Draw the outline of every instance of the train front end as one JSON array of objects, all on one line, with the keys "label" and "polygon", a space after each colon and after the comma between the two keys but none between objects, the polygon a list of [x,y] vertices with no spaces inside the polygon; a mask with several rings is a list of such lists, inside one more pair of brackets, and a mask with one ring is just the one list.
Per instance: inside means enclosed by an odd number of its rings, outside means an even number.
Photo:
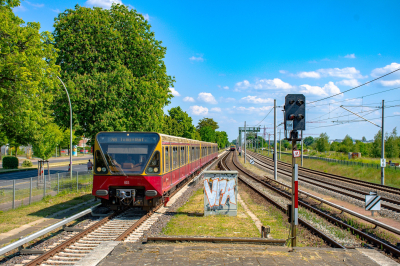
[{"label": "train front end", "polygon": [[95,141],[93,189],[92,193],[95,197],[100,198],[103,204],[113,209],[118,209],[124,206],[140,207],[147,210],[158,204],[163,194],[161,176],[162,171],[161,166],[161,139],[159,133],[147,132],[101,132],[97,134]]}]

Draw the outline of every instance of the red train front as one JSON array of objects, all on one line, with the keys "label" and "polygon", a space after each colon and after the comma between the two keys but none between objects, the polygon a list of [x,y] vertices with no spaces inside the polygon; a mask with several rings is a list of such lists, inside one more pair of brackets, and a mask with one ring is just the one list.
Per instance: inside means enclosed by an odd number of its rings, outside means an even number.
[{"label": "red train front", "polygon": [[158,204],[162,197],[166,197],[183,181],[217,156],[218,150],[217,144],[193,140],[151,132],[99,132],[96,137],[95,141],[93,190],[92,194],[101,199],[103,205],[116,209],[120,206],[137,206],[147,210]]}]

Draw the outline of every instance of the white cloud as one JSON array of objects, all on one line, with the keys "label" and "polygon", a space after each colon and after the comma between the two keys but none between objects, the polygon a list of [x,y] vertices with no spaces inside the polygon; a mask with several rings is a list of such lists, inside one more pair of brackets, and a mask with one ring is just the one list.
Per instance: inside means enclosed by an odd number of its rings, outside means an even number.
[{"label": "white cloud", "polygon": [[283,74],[287,74],[289,72],[285,70],[279,70],[279,73]]},{"label": "white cloud", "polygon": [[26,1],[25,1],[28,5],[39,8],[44,7],[44,4],[37,4]]},{"label": "white cloud", "polygon": [[280,89],[290,89],[293,87],[288,83],[284,82],[280,79],[276,78],[274,79],[264,79],[258,80],[253,84],[252,84],[247,80],[242,81],[244,82],[239,82],[235,84],[236,90],[246,89],[251,88],[253,88],[257,90]]},{"label": "white cloud", "polygon": [[348,58],[352,59],[356,58],[355,55],[356,54],[346,54],[348,55],[344,56],[344,58]]},{"label": "white cloud", "polygon": [[[374,77],[378,77],[393,71],[400,68],[400,64],[394,62],[389,65],[386,66],[382,68],[377,68],[373,70],[372,69],[371,76]],[[400,72],[399,70],[397,73]]]},{"label": "white cloud", "polygon": [[170,87],[169,89],[172,95],[176,97],[180,96],[179,92],[175,90],[175,89]]},{"label": "white cloud", "polygon": [[193,56],[188,59],[193,62],[194,61],[203,62],[204,60],[203,55],[201,55],[198,57]]},{"label": "white cloud", "polygon": [[360,73],[360,71],[353,67],[345,67],[347,68],[338,69],[340,68],[319,69],[315,71],[307,72],[301,72],[295,75],[301,78],[310,78],[331,77],[337,77],[351,79],[364,78],[368,76],[363,77]]},{"label": "white cloud", "polygon": [[112,4],[114,3],[118,4],[122,4],[122,1],[120,0],[87,0],[85,3],[86,6],[90,6],[90,7],[94,6],[103,8],[107,9],[111,8]]},{"label": "white cloud", "polygon": [[218,103],[214,97],[211,93],[202,92],[198,94],[198,98],[196,98],[200,101],[201,101],[212,104],[216,104]]},{"label": "white cloud", "polygon": [[147,14],[142,14],[145,20],[150,21],[150,16]]},{"label": "white cloud", "polygon": [[60,11],[57,7],[56,9],[52,9],[50,10],[56,13],[60,13]]},{"label": "white cloud", "polygon": [[22,5],[21,5],[19,6],[18,6],[14,8],[13,9],[14,12],[23,12],[27,11],[27,8]]},{"label": "white cloud", "polygon": [[400,112],[395,112],[392,114],[396,115],[400,115]]},{"label": "white cloud", "polygon": [[355,87],[361,84],[355,79],[352,79],[348,80],[343,80],[335,83],[338,85],[348,86],[351,87]]},{"label": "white cloud", "polygon": [[237,107],[238,106],[234,106],[231,108],[227,110],[231,113],[239,113],[252,114],[254,113],[258,115],[265,115],[267,111],[269,112],[272,107],[272,106],[254,107],[245,107],[241,106]]},{"label": "white cloud", "polygon": [[221,112],[221,108],[217,107],[213,108],[212,107],[210,111],[213,112]]},{"label": "white cloud", "polygon": [[380,83],[384,86],[396,86],[400,85],[400,80],[390,80],[388,81],[380,81]]},{"label": "white cloud", "polygon": [[236,101],[236,99],[229,97],[228,98],[220,97],[219,100],[221,102],[232,102]]},{"label": "white cloud", "polygon": [[309,85],[305,84],[304,85],[300,85],[300,89],[301,89],[300,93],[316,95],[321,96],[327,96],[335,94],[340,93],[340,89],[332,82],[328,82],[330,83],[324,85],[324,87],[314,86]]},{"label": "white cloud", "polygon": [[222,88],[228,90],[230,88],[227,86],[225,86]]},{"label": "white cloud", "polygon": [[194,105],[196,106],[191,106],[190,109],[192,114],[197,115],[207,115],[208,113],[208,108],[200,106]]},{"label": "white cloud", "polygon": [[301,72],[297,74],[298,77],[303,78],[319,78],[321,77],[320,73],[313,71],[309,72]]},{"label": "white cloud", "polygon": [[271,98],[260,98],[256,96],[248,96],[244,97],[239,101],[248,103],[259,104],[272,103],[273,101],[273,99]]},{"label": "white cloud", "polygon": [[188,96],[184,98],[183,101],[186,102],[195,102],[194,98],[190,97],[189,98]]}]

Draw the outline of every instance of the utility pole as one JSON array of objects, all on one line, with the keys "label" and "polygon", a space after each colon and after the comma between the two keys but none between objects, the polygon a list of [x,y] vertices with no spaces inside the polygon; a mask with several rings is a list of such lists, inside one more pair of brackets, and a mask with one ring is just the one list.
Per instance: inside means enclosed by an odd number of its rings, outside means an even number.
[{"label": "utility pole", "polygon": [[247,143],[246,136],[246,120],[244,123],[244,163],[246,163],[246,141]]},{"label": "utility pole", "polygon": [[274,99],[274,156],[274,179],[277,180],[277,134],[276,111],[276,99]]},{"label": "utility pole", "polygon": [[383,185],[385,184],[384,180],[385,170],[386,163],[384,159],[385,158],[384,153],[385,149],[384,134],[384,100],[382,100],[382,126],[381,124],[382,132],[382,136],[381,153],[381,185]]},{"label": "utility pole", "polygon": [[279,143],[280,141],[279,150],[279,161],[281,158],[281,130],[280,128],[279,135]]},{"label": "utility pole", "polygon": [[303,130],[301,130],[301,167],[303,167]]}]

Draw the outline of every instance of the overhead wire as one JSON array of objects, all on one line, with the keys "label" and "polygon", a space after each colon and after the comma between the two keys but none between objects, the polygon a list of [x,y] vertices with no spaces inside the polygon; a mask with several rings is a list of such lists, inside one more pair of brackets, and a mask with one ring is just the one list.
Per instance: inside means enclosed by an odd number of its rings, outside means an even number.
[{"label": "overhead wire", "polygon": [[355,89],[366,85],[380,79],[384,77],[392,74],[400,70],[400,68],[393,71],[381,76],[369,81],[357,86],[342,92],[326,97],[315,101],[309,102],[306,104],[310,104],[321,101],[337,96],[345,93]]}]

